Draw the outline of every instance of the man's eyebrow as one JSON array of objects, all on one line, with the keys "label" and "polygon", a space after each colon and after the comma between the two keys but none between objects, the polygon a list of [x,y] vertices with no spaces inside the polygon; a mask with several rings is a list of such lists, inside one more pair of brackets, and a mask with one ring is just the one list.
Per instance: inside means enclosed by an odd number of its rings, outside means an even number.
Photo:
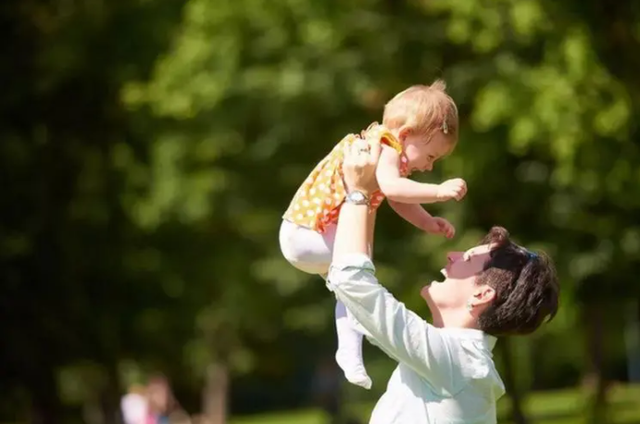
[{"label": "man's eyebrow", "polygon": [[475,247],[474,247],[467,250],[463,253],[463,257],[465,260],[469,259],[475,255]]},{"label": "man's eyebrow", "polygon": [[484,244],[479,246],[475,246],[465,251],[465,255],[472,256],[474,256],[478,254],[478,248],[482,246],[486,246],[487,247],[486,252],[483,252],[483,254],[491,254],[495,247],[494,244],[490,243],[488,244]]}]

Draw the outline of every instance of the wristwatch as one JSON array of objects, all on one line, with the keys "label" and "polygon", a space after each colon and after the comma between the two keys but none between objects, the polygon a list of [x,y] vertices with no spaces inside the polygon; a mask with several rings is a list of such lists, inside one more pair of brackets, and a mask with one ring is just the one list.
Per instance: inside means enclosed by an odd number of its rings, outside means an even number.
[{"label": "wristwatch", "polygon": [[360,191],[355,190],[350,192],[346,195],[345,202],[348,203],[358,205],[368,205],[369,203],[369,199],[364,193]]}]

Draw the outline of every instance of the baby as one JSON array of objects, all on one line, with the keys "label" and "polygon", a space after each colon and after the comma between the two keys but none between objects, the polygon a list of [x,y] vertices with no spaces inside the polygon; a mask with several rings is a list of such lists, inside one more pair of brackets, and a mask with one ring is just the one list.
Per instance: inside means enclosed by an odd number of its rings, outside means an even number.
[{"label": "baby", "polygon": [[[460,200],[466,193],[466,183],[461,179],[452,179],[439,184],[418,183],[407,178],[413,171],[431,171],[436,161],[452,152],[457,142],[458,128],[458,114],[456,104],[446,92],[444,82],[437,81],[430,86],[421,85],[413,86],[398,94],[384,106],[383,125],[375,123],[359,135],[350,134],[340,141],[326,157],[318,164],[298,190],[283,218],[279,238],[282,253],[291,264],[304,272],[326,276],[330,265],[338,215],[346,194],[341,172],[344,148],[357,139],[379,140],[383,147],[377,169],[377,178],[380,190],[370,196],[370,209],[373,213],[386,197],[390,205],[398,215],[421,230],[451,238],[456,230],[446,219],[431,216],[420,204],[446,201],[451,199]],[[369,389],[372,383],[365,369],[362,357],[362,336],[347,319],[344,305],[338,302],[336,306],[336,326],[338,341],[336,360],[349,382]]]}]

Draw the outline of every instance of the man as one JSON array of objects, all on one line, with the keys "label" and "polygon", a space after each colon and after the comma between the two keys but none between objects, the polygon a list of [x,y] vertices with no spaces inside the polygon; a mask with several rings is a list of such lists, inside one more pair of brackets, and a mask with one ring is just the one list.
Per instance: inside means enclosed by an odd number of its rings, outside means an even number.
[{"label": "man", "polygon": [[481,243],[463,252],[449,252],[446,265],[442,272],[445,281],[429,284],[420,291],[432,314],[433,324],[428,323],[395,299],[375,278],[375,269],[368,255],[372,234],[367,230],[375,217],[369,213],[368,197],[376,188],[375,170],[380,151],[379,143],[363,142],[354,144],[347,153],[343,169],[348,194],[340,214],[328,284],[363,333],[387,354],[399,363],[390,380],[387,389],[372,413],[370,424],[496,423],[496,401],[504,394],[504,386],[495,368],[491,352],[499,335],[529,334],[557,313],[559,289],[555,270],[551,261],[543,253],[535,253],[513,243],[505,229],[495,226]]}]

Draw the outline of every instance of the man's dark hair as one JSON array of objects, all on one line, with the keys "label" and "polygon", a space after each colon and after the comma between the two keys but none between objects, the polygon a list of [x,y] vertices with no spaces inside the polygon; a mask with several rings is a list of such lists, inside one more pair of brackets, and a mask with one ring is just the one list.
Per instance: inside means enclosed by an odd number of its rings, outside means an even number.
[{"label": "man's dark hair", "polygon": [[520,335],[529,334],[536,330],[545,320],[549,321],[557,314],[559,293],[559,286],[555,268],[552,261],[546,254],[539,252],[534,253],[510,241],[508,230],[501,227],[493,227],[480,243],[493,245],[489,259],[485,264],[483,272],[477,275],[476,284],[487,284],[495,290],[495,298],[479,317],[478,322],[480,329],[489,334],[496,335]]}]

